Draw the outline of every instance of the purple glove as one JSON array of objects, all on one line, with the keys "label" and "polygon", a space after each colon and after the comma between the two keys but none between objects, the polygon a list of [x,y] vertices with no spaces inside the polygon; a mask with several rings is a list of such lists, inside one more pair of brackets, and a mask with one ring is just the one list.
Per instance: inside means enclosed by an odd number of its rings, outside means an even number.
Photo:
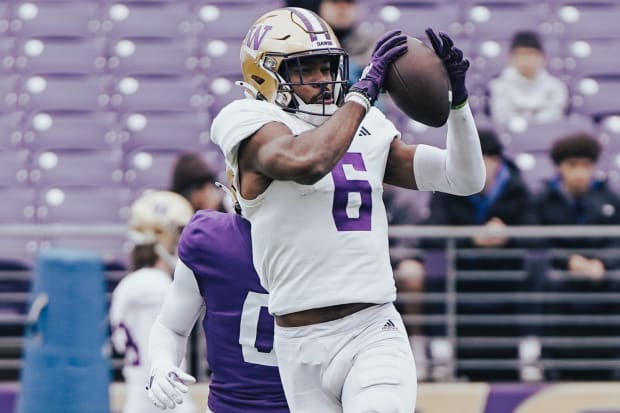
[{"label": "purple glove", "polygon": [[360,78],[350,89],[351,92],[361,93],[369,102],[371,106],[374,103],[378,95],[382,91],[386,71],[392,61],[403,54],[407,51],[407,36],[403,34],[401,30],[394,30],[384,34],[377,42],[371,56],[369,63],[364,69]]},{"label": "purple glove", "polygon": [[465,75],[470,65],[469,60],[463,58],[463,52],[455,46],[452,40],[446,33],[439,32],[439,38],[430,27],[425,30],[435,52],[443,62],[450,79],[452,94],[452,108],[457,108],[467,101],[468,95],[465,83]]}]

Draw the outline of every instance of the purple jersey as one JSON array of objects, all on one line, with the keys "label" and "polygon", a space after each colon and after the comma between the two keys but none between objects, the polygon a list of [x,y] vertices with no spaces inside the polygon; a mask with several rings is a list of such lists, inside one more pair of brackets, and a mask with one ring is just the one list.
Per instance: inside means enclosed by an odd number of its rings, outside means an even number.
[{"label": "purple jersey", "polygon": [[206,313],[203,323],[207,344],[207,360],[212,370],[208,407],[215,412],[243,413],[254,412],[289,412],[282,387],[273,350],[274,319],[267,311],[267,293],[261,286],[253,265],[249,222],[234,214],[204,210],[196,213],[184,230],[179,243],[179,257],[193,272],[206,305]]}]

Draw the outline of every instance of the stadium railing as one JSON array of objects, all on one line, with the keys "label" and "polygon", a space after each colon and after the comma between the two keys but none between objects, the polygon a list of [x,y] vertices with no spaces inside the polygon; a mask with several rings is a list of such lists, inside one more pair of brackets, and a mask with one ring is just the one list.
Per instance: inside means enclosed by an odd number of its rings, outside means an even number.
[{"label": "stadium railing", "polygon": [[[416,313],[403,313],[403,318],[408,328],[423,327],[411,335],[411,342],[416,356],[421,380],[433,381],[484,380],[488,381],[597,380],[617,380],[620,376],[620,270],[606,271],[605,283],[587,282],[576,289],[558,290],[546,288],[559,280],[575,280],[569,273],[550,267],[550,259],[576,252],[587,255],[591,251],[562,249],[544,250],[523,248],[475,249],[457,247],[458,240],[475,236],[499,236],[514,239],[569,238],[620,238],[620,226],[527,226],[492,229],[485,227],[416,226],[392,226],[389,231],[391,240],[433,238],[445,240],[445,247],[440,250],[442,267],[425,280],[427,288],[416,292],[399,291],[396,304],[419,303],[422,309]],[[36,240],[59,236],[118,237],[127,233],[124,225],[37,225],[0,225],[0,238],[23,237]],[[0,311],[0,380],[16,380],[19,374],[23,328],[26,321],[25,311]],[[32,270],[0,271],[0,304],[15,304],[25,310],[28,302],[28,292],[6,290],[12,281],[29,282]],[[204,341],[197,328],[189,354],[191,370],[202,380],[208,379],[208,367],[204,358]],[[486,268],[464,269],[459,260],[515,259],[521,257],[526,265],[519,269]],[[398,256],[424,257],[425,250],[414,248],[404,252],[399,246]],[[115,354],[113,361],[114,377],[120,379],[121,358]],[[123,276],[124,271],[109,271],[108,276],[111,286]],[[620,249],[595,250],[609,257],[620,257]],[[485,283],[495,283],[495,287],[485,290]],[[467,282],[474,282],[475,287],[468,286]],[[578,310],[566,311],[567,306]]]}]

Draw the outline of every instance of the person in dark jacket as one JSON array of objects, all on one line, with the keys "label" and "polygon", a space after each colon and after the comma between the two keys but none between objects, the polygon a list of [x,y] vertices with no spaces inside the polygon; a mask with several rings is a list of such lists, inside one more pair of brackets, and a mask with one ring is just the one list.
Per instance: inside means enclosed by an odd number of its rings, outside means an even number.
[{"label": "person in dark jacket", "polygon": [[[530,193],[526,184],[522,178],[520,171],[513,161],[503,154],[503,145],[493,130],[480,130],[479,133],[486,170],[486,181],[483,191],[477,194],[465,197],[446,194],[437,192],[433,194],[430,205],[430,215],[423,223],[429,225],[456,225],[460,226],[481,225],[500,227],[508,225],[522,225],[527,223],[527,211],[530,201]],[[459,247],[466,248],[480,247],[485,248],[509,247],[517,244],[515,240],[502,237],[475,237],[471,239],[463,239],[458,242]],[[438,246],[436,242],[425,240],[422,244],[427,247]]]},{"label": "person in dark jacket", "polygon": [[[499,228],[527,224],[529,217],[527,213],[531,200],[530,192],[516,164],[503,153],[503,146],[493,129],[478,130],[487,173],[485,186],[480,193],[465,197],[434,193],[429,206],[430,216],[422,223],[427,225],[484,226]],[[489,293],[517,291],[529,288],[529,279],[525,264],[525,254],[509,250],[521,246],[520,240],[497,236],[481,236],[470,238],[461,238],[456,241],[459,249],[474,249],[475,255],[458,253],[456,262],[457,278],[456,288],[461,298],[463,293]],[[478,316],[518,314],[520,310],[516,303],[504,302],[485,303],[461,300],[457,307],[458,314]],[[522,334],[523,330],[505,322],[494,324],[467,324],[458,322],[457,333],[462,336],[517,336]],[[487,380],[491,378],[510,380],[517,379],[516,369],[496,370],[459,369],[457,373],[471,380]],[[517,357],[512,351],[509,355],[502,349],[467,350],[456,347],[460,358]],[[444,248],[444,239],[421,239],[420,245],[427,250],[427,258],[433,249]],[[427,277],[425,291],[445,290],[445,280]],[[522,278],[504,277],[502,271],[511,271]]]},{"label": "person in dark jacket", "polygon": [[[537,225],[620,225],[620,197],[607,186],[606,181],[596,177],[596,164],[602,149],[596,138],[586,133],[575,133],[559,139],[552,145],[550,155],[557,169],[557,175],[546,182],[544,189],[535,198],[533,211]],[[620,245],[620,239],[603,237],[589,238],[566,238],[550,238],[545,240],[545,246],[549,248],[550,268],[546,276],[540,280],[540,289],[545,292],[590,294],[616,292],[620,290],[620,285],[609,273],[620,268],[618,249]],[[600,300],[594,294],[591,300],[578,300],[550,301],[544,304],[544,311],[549,315],[564,315],[573,316],[588,315],[605,316],[619,314],[620,306],[616,303]],[[583,323],[576,319],[573,323],[565,323],[545,326],[544,334],[555,337],[562,336],[595,336],[612,337],[620,334],[617,324],[601,324]],[[600,368],[593,363],[592,367],[578,369],[556,368],[546,369],[546,377],[551,380],[586,380],[619,379],[620,369]],[[543,356],[551,359],[592,358],[619,358],[620,349],[607,347],[599,348],[589,346],[572,346],[568,348],[543,347]]]}]

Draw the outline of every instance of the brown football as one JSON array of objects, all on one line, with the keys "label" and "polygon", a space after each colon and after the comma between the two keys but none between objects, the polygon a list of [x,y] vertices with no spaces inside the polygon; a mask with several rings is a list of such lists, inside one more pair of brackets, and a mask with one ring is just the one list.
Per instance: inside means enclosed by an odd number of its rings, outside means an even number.
[{"label": "brown football", "polygon": [[394,61],[389,67],[386,74],[384,85],[386,90],[398,108],[404,112],[410,118],[432,127],[439,127],[445,124],[449,114],[451,103],[450,81],[447,73],[441,61],[432,49],[416,38],[408,36],[408,48],[407,52]]}]

